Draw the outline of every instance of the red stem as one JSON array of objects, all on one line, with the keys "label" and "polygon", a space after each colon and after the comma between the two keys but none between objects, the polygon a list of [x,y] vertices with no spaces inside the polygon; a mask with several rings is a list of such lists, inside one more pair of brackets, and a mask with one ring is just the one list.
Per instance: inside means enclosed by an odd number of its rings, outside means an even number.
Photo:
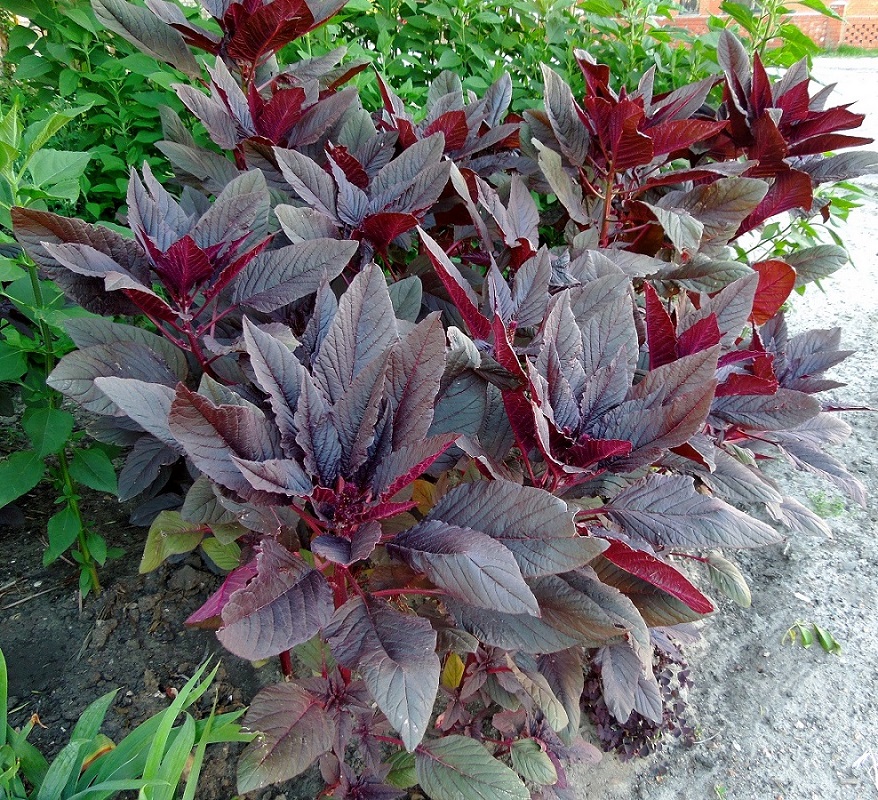
[{"label": "red stem", "polygon": [[388,589],[376,591],[370,594],[374,597],[389,597],[409,595],[416,596],[445,596],[444,590],[435,590],[411,588],[403,588],[401,589]]},{"label": "red stem", "polygon": [[290,501],[290,506],[296,513],[303,520],[313,533],[319,536],[323,534],[324,532],[318,520],[307,512],[301,507]]},{"label": "red stem", "polygon": [[284,651],[280,653],[280,664],[282,673],[285,679],[290,679],[293,677],[293,673],[291,655],[290,651]]},{"label": "red stem", "polygon": [[694,560],[706,564],[710,561],[706,558],[686,553],[671,551],[669,555]]},{"label": "red stem", "polygon": [[605,505],[592,509],[581,509],[577,511],[575,516],[597,516],[606,513],[609,507]]},{"label": "red stem", "polygon": [[374,734],[370,734],[370,737],[377,740],[398,746],[402,748],[406,748],[404,744],[400,739],[393,737],[382,735]]}]

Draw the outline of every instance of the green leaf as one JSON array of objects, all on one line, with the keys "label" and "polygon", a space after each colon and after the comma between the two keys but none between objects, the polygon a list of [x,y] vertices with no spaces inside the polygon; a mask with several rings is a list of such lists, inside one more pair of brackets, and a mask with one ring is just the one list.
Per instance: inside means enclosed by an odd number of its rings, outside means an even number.
[{"label": "green leaf", "polygon": [[216,538],[210,537],[203,540],[201,544],[204,551],[214,564],[221,569],[226,571],[230,571],[236,568],[240,565],[241,548],[234,542],[223,544]]},{"label": "green leaf", "polygon": [[49,546],[43,556],[43,565],[47,566],[55,561],[62,554],[76,542],[81,530],[81,523],[75,512],[68,504],[63,509],[51,517],[47,525],[47,530],[49,541]]},{"label": "green leaf", "polygon": [[15,77],[16,81],[32,81],[44,75],[52,70],[52,66],[49,61],[35,54],[31,54],[21,59],[15,72]]},{"label": "green leaf", "polygon": [[828,653],[837,655],[841,653],[841,646],[829,632],[814,624],[813,627],[818,641],[822,648]]},{"label": "green leaf", "polygon": [[836,20],[842,20],[843,18],[828,6],[819,0],[793,0],[796,4],[804,6],[823,15]]},{"label": "green leaf", "polygon": [[56,453],[62,449],[70,439],[74,424],[74,419],[71,413],[55,408],[46,407],[27,410],[23,416],[22,426],[32,444],[34,449],[41,458]]},{"label": "green leaf", "polygon": [[423,742],[416,751],[415,758],[418,781],[425,793],[434,800],[530,800],[530,792],[512,770],[493,757],[484,746],[472,739],[464,736],[453,735]]},{"label": "green leaf", "polygon": [[52,763],[36,796],[36,800],[57,800],[65,796],[68,785],[79,773],[82,762],[80,752],[87,743],[82,740],[72,741],[60,751]]},{"label": "green leaf", "polygon": [[161,511],[150,527],[139,569],[140,574],[147,573],[157,568],[168,557],[192,551],[200,544],[205,534],[206,527],[198,523],[191,523],[184,520],[178,511]]},{"label": "green leaf", "polygon": [[21,128],[19,110],[17,105],[13,105],[0,122],[0,143],[7,145],[13,153],[20,149],[22,132]]},{"label": "green leaf", "polygon": [[415,786],[418,782],[415,764],[415,755],[404,750],[399,750],[384,761],[391,769],[385,777],[385,781],[390,785],[398,788],[405,789]]},{"label": "green leaf", "polygon": [[514,770],[526,780],[539,785],[554,785],[558,779],[556,768],[549,757],[535,740],[530,738],[517,741],[510,747],[510,754]]},{"label": "green leaf", "polygon": [[28,155],[32,156],[38,151],[57,133],[72,120],[89,109],[90,105],[83,105],[54,113],[39,122],[29,126],[24,135],[24,140]]},{"label": "green leaf", "polygon": [[91,157],[89,153],[43,149],[33,154],[28,169],[35,186],[51,196],[74,202],[80,193],[79,181]]},{"label": "green leaf", "polygon": [[91,703],[78,720],[71,735],[71,741],[81,741],[88,743],[98,735],[105,716],[116,695],[119,690],[112,690]]},{"label": "green leaf", "polygon": [[80,86],[80,73],[71,69],[63,69],[59,77],[59,91],[61,96],[65,97],[72,94]]},{"label": "green leaf", "polygon": [[91,531],[87,533],[86,544],[89,552],[94,560],[101,566],[105,564],[108,554],[108,550],[106,540],[100,535]]},{"label": "green leaf", "polygon": [[0,281],[5,282],[9,282],[14,281],[26,276],[26,272],[13,259],[7,258],[0,258]]},{"label": "green leaf", "polygon": [[35,451],[28,450],[14,453],[0,463],[0,508],[15,500],[33,489],[42,479],[46,469],[43,461]]},{"label": "green leaf", "polygon": [[0,342],[0,381],[11,381],[18,380],[27,371],[27,364],[24,356],[20,350],[12,347],[4,342]]},{"label": "green leaf", "polygon": [[74,480],[97,491],[116,494],[117,490],[116,474],[111,461],[104,451],[96,448],[87,450],[75,449],[70,465],[70,474]]}]

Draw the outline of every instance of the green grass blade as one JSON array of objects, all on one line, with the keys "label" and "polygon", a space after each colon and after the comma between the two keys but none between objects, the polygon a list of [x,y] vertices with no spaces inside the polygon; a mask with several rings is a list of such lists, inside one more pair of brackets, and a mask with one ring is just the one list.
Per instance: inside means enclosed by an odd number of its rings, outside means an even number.
[{"label": "green grass blade", "polygon": [[182,800],[195,800],[195,793],[204,759],[206,748],[210,738],[214,723],[217,720],[216,713],[217,696],[215,696],[211,712],[200,736],[193,760],[186,782],[186,787]]},{"label": "green grass blade", "polygon": [[[172,704],[160,717],[161,721],[157,730],[148,754],[142,777],[146,780],[152,780],[158,777],[162,759],[164,755],[172,728],[177,717],[184,708],[192,704],[206,691],[216,674],[218,666],[214,667],[203,683],[197,684],[208,665],[207,661],[198,668],[195,673],[179,692]],[[141,800],[153,800],[152,793],[147,789],[141,789],[140,794]]]},{"label": "green grass blade", "polygon": [[154,781],[150,782],[141,780],[119,780],[105,782],[83,790],[77,793],[64,800],[100,800],[100,798],[106,798],[113,797],[123,791],[131,791],[141,789],[147,785],[158,786],[163,783],[160,781]]},{"label": "green grass blade", "polygon": [[90,742],[98,735],[106,714],[118,691],[117,689],[107,693],[89,705],[80,717],[75,726],[71,735],[71,742],[76,741]]},{"label": "green grass blade", "polygon": [[88,742],[77,741],[70,743],[61,750],[51,765],[40,787],[36,800],[61,800],[72,778],[77,777],[81,761],[80,751]]},{"label": "green grass blade", "polygon": [[173,800],[176,789],[180,783],[195,742],[195,722],[193,717],[187,713],[182,726],[177,730],[176,735],[170,744],[160,766],[158,779],[165,783],[168,787],[153,792],[153,800]]},{"label": "green grass blade", "polygon": [[7,715],[8,693],[8,678],[6,662],[1,648],[0,651],[0,747],[3,747],[7,741]]}]

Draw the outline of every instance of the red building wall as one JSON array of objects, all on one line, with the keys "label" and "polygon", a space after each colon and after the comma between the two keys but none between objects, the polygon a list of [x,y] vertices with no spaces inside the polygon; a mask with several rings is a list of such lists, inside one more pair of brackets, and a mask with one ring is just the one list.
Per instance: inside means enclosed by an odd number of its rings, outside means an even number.
[{"label": "red building wall", "polygon": [[[878,0],[836,0],[827,4],[844,19],[837,20],[803,9],[792,14],[791,19],[800,29],[821,46],[828,49],[833,49],[842,44],[871,49],[878,48]],[[685,28],[697,34],[705,32],[707,28],[707,21],[710,16],[723,16],[720,10],[721,0],[701,0],[697,14],[682,13],[675,18],[675,25]]]}]

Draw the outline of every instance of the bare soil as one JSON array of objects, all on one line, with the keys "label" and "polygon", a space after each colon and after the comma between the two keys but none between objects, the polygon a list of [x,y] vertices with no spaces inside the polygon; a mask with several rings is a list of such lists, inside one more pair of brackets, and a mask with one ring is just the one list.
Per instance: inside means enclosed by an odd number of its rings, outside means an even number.
[{"label": "bare soil", "polygon": [[[687,649],[696,684],[689,696],[691,714],[698,727],[698,743],[689,747],[669,745],[650,758],[622,764],[614,755],[573,771],[578,797],[590,800],[621,798],[660,800],[864,800],[878,797],[878,623],[878,510],[859,508],[813,476],[791,473],[776,476],[795,498],[830,516],[833,539],[795,536],[782,546],[741,554],[739,560],[754,593],[750,610],[724,603],[703,628],[703,641]],[[11,722],[18,727],[36,712],[45,727],[35,730],[31,741],[51,755],[65,744],[73,724],[87,704],[112,688],[120,688],[104,729],[114,740],[168,704],[168,698],[206,656],[217,652],[223,659],[217,683],[221,711],[242,707],[262,685],[278,679],[272,666],[259,671],[220,650],[212,633],[184,628],[183,620],[202,603],[219,582],[195,555],[142,577],[135,571],[146,534],[125,524],[126,515],[111,497],[87,497],[88,512],[110,543],[127,548],[127,556],[103,569],[104,592],[78,609],[73,569],[61,563],[43,569],[41,536],[53,508],[51,493],[41,490],[27,498],[22,519],[0,521],[0,643],[10,668]],[[794,305],[788,321],[794,331],[842,325],[846,347],[859,351],[835,371],[849,385],[831,395],[833,404],[878,407],[878,380],[874,355],[878,347],[878,201],[872,199],[854,213],[844,234],[855,264],[825,282],[826,294],[810,288]],[[840,81],[839,99],[870,115],[865,128],[878,136],[878,59],[821,59],[815,73],[826,82]],[[868,412],[845,412],[854,436],[836,453],[873,492],[878,483],[878,418]],[[211,748],[198,800],[230,800],[234,795],[235,746]],[[840,656],[781,643],[784,633],[797,621],[813,622],[830,631],[843,647]],[[256,795],[256,800],[314,800],[315,782],[306,779]]]}]

